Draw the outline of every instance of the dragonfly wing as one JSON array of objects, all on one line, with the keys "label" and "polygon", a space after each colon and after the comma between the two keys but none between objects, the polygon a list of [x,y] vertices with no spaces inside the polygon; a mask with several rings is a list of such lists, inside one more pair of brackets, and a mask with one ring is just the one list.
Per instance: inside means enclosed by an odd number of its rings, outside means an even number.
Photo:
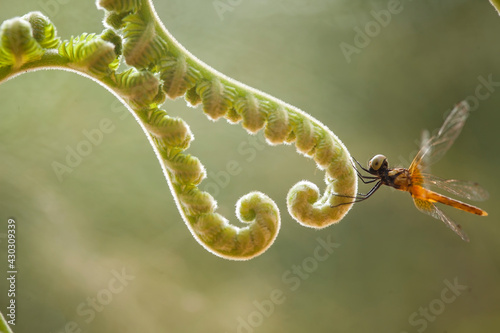
[{"label": "dragonfly wing", "polygon": [[429,174],[418,174],[421,180],[424,184],[428,184],[433,185],[448,192],[461,197],[471,200],[478,201],[482,201],[487,200],[489,196],[488,192],[477,183],[468,181],[464,181],[451,179],[443,179],[439,177]]},{"label": "dragonfly wing", "polygon": [[421,199],[414,197],[413,198],[416,207],[422,212],[431,216],[443,222],[452,230],[464,240],[464,241],[469,242],[469,239],[467,235],[461,228],[461,227],[454,222],[449,218],[431,202]]},{"label": "dragonfly wing", "polygon": [[427,130],[423,130],[421,135],[421,139],[420,143],[421,147],[419,152],[413,161],[414,163],[420,153],[419,160],[418,169],[423,171],[424,169],[428,172],[430,172],[429,167],[430,163],[429,159],[432,152],[432,146],[431,148],[432,143],[430,135],[430,132]]},{"label": "dragonfly wing", "polygon": [[442,126],[437,133],[428,140],[421,143],[421,148],[420,150],[414,159],[409,169],[411,173],[418,168],[423,171],[428,166],[438,161],[450,148],[460,133],[470,112],[470,107],[466,101],[458,103],[448,116]]}]

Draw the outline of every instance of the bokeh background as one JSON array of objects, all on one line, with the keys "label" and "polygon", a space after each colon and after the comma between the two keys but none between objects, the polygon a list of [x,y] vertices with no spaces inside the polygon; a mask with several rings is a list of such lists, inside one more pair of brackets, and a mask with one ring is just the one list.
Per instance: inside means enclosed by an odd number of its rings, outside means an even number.
[{"label": "bokeh background", "polygon": [[[472,241],[467,245],[440,222],[418,212],[407,194],[384,188],[371,199],[356,205],[340,223],[319,231],[299,226],[289,215],[285,206],[287,190],[300,179],[311,180],[324,189],[323,175],[310,160],[296,154],[292,146],[250,146],[252,138],[238,125],[208,121],[199,108],[188,108],[184,100],[166,101],[164,109],[187,120],[196,138],[189,150],[214,174],[226,168],[228,161],[235,160],[243,170],[216,194],[221,213],[235,223],[234,206],[239,196],[257,189],[272,197],[281,209],[282,227],[275,244],[264,254],[248,262],[226,261],[207,252],[194,240],[181,219],[153,151],[135,120],[120,109],[112,95],[94,82],[69,72],[41,71],[12,79],[0,86],[0,259],[0,268],[6,273],[6,226],[9,216],[17,219],[18,310],[15,332],[174,332],[498,332],[500,325],[500,293],[499,156],[500,88],[497,83],[474,109],[458,141],[432,172],[443,177],[478,181],[490,192],[490,199],[478,205],[490,213],[487,219],[444,208],[468,233]],[[416,152],[422,129],[437,129],[452,106],[464,98],[475,95],[482,78],[499,82],[500,18],[488,1],[466,0],[402,1],[403,10],[347,60],[340,48],[342,41],[353,46],[357,28],[364,29],[374,18],[372,12],[387,9],[388,1],[335,0],[219,1],[232,9],[218,14],[211,0],[154,0],[159,15],[173,35],[196,56],[223,73],[299,107],[328,126],[363,164],[376,153],[384,153],[393,165],[407,166]],[[94,1],[60,0],[0,1],[0,21],[38,9],[49,15],[63,39],[84,32],[101,32],[103,12],[97,11]],[[67,146],[74,148],[85,138],[82,131],[95,129],[105,117],[113,123],[113,131],[60,182],[53,170],[52,162],[64,162]],[[320,238],[332,240],[340,246],[293,289],[282,276],[312,256]],[[90,309],[87,298],[104,297],[115,272],[124,271],[134,278],[91,318],[77,311]],[[282,290],[284,301],[266,314],[258,314],[258,304],[265,304],[273,291]],[[442,294],[451,298],[446,281],[464,286],[450,304],[442,302]],[[6,279],[0,279],[0,305],[3,313],[7,304]],[[253,147],[254,157],[240,150]],[[433,307],[426,318],[420,310]]]}]

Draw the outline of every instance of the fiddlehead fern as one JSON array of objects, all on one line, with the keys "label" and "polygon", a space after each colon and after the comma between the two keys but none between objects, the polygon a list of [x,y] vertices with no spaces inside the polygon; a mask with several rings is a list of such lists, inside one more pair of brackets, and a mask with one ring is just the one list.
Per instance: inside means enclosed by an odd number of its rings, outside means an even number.
[{"label": "fiddlehead fern", "polygon": [[0,28],[0,66],[11,66],[14,68],[19,68],[26,63],[28,63],[40,59],[44,53],[43,48],[34,37],[31,24],[23,19],[14,19],[3,22]]},{"label": "fiddlehead fern", "polygon": [[[197,188],[206,176],[206,172],[200,160],[186,152],[193,137],[188,125],[181,119],[171,117],[160,107],[167,96],[173,99],[182,96],[192,105],[202,104],[203,112],[212,120],[224,118],[233,123],[241,123],[242,127],[252,134],[262,130],[268,143],[272,145],[294,143],[298,152],[314,160],[318,167],[325,172],[326,190],[322,196],[316,185],[303,180],[292,187],[288,194],[287,203],[290,214],[300,223],[308,227],[321,228],[340,221],[350,208],[349,204],[331,207],[346,200],[333,194],[353,195],[358,187],[348,152],[340,140],[325,126],[304,112],[271,96],[224,76],[199,60],[182,47],[166,30],[155,13],[150,0],[100,0],[97,5],[105,11],[106,30],[100,34],[85,34],[60,42],[50,21],[38,13],[6,21],[2,26],[0,56],[0,82],[20,73],[46,67],[70,70],[92,78],[115,94],[136,117],[151,143],[161,164],[179,210],[193,236],[208,250],[224,258],[243,260],[251,258],[263,252],[272,244],[278,233],[280,225],[279,207],[262,192],[252,192],[239,199],[236,206],[236,215],[246,226],[241,228],[230,224],[228,220],[216,212],[217,204],[212,195]],[[122,57],[131,68],[117,74],[118,63]]]},{"label": "fiddlehead fern", "polygon": [[60,43],[60,38],[57,36],[55,27],[51,23],[46,17],[42,14],[38,12],[33,12],[23,16],[23,19],[29,22],[29,23],[33,29],[33,37],[40,46],[45,49],[53,49],[57,48]]},{"label": "fiddlehead fern", "polygon": [[59,54],[68,59],[68,66],[75,69],[85,72],[89,72],[98,77],[104,77],[117,67],[118,63],[116,57],[114,44],[106,41],[96,34],[85,34],[71,39],[62,43],[59,48]]},{"label": "fiddlehead fern", "polygon": [[500,15],[500,1],[498,0],[490,0],[490,2],[495,8]]}]

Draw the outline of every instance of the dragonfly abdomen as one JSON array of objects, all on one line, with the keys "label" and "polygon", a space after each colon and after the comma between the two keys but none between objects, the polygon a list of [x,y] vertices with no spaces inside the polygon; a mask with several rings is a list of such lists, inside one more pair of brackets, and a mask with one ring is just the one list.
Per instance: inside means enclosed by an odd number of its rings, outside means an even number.
[{"label": "dragonfly abdomen", "polygon": [[412,188],[412,195],[418,198],[420,198],[428,201],[441,203],[467,212],[482,216],[487,216],[487,213],[481,209],[472,205],[447,197],[435,192],[426,189],[419,186]]}]

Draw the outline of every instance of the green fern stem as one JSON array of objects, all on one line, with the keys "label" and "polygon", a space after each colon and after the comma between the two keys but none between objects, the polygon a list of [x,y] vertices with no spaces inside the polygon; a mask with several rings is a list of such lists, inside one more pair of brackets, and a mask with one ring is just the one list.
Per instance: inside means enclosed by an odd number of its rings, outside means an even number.
[{"label": "green fern stem", "polygon": [[[277,205],[264,193],[252,192],[239,199],[236,206],[236,215],[240,221],[246,223],[246,227],[236,227],[217,212],[217,201],[208,193],[200,190],[198,186],[207,175],[199,159],[186,153],[193,136],[188,126],[182,119],[171,117],[160,107],[167,96],[173,99],[182,96],[192,105],[202,104],[203,111],[211,120],[225,118],[232,123],[240,123],[252,135],[263,129],[267,142],[272,145],[294,143],[299,153],[314,160],[318,167],[325,172],[326,188],[323,195],[315,184],[303,180],[290,189],[287,198],[288,212],[302,225],[315,228],[322,228],[340,221],[351,208],[351,204],[331,207],[350,200],[333,194],[355,195],[357,188],[357,180],[348,151],[339,139],[325,126],[304,112],[271,96],[240,83],[216,71],[199,60],[182,47],[164,27],[155,12],[151,0],[101,0],[97,3],[105,12],[106,29],[100,35],[86,34],[61,42],[56,36],[55,29],[47,18],[36,12],[4,22],[0,30],[0,82],[25,72],[49,68],[69,70],[91,78],[105,87],[120,99],[134,115],[147,136],[159,160],[180,213],[192,234],[207,250],[221,257],[237,260],[250,259],[265,251],[275,241],[280,225],[280,215]],[[121,57],[131,67],[122,73],[116,72]]]}]

